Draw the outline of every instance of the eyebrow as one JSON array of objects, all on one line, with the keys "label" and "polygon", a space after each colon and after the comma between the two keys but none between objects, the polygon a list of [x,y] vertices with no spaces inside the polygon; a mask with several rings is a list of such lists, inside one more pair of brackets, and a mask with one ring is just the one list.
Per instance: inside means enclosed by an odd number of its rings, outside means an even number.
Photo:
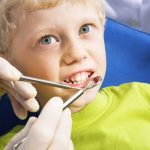
[{"label": "eyebrow", "polygon": [[[90,23],[96,26],[97,25],[103,25],[99,17],[97,16],[92,16],[94,17],[90,16],[91,17],[87,16],[88,17],[85,16],[81,21],[81,23],[82,25],[87,24],[89,23],[90,25]],[[81,18],[82,18],[82,17],[81,16]]]},{"label": "eyebrow", "polygon": [[98,18],[94,17],[89,17],[82,19],[83,21],[81,22],[92,22],[90,21],[96,22],[101,20],[97,17]]},{"label": "eyebrow", "polygon": [[31,39],[35,39],[42,35],[44,36],[44,34],[51,32],[49,31],[54,31],[54,28],[52,27],[46,27],[48,28],[43,28],[39,29],[41,28],[37,29],[36,27],[36,31],[34,31],[30,34],[27,36]]}]

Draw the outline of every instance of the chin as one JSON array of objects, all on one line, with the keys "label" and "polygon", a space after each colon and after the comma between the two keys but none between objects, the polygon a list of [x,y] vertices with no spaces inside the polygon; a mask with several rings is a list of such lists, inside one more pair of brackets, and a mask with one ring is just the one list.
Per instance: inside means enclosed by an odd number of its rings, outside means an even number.
[{"label": "chin", "polygon": [[87,105],[89,104],[94,100],[98,93],[99,89],[99,87],[96,87],[92,89],[88,91],[87,91],[79,98],[69,106],[69,110],[70,109],[72,113],[76,112],[82,109]]}]

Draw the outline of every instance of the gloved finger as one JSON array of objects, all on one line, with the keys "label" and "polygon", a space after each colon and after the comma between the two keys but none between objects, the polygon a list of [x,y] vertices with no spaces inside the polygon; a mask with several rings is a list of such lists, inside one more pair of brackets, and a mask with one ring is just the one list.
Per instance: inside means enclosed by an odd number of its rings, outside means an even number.
[{"label": "gloved finger", "polygon": [[26,98],[34,98],[37,94],[37,92],[34,86],[32,86],[32,84],[27,82],[19,81],[11,82],[13,81],[1,81],[2,84],[11,88],[18,92],[20,95]]},{"label": "gloved finger", "polygon": [[[51,142],[53,141],[53,138],[55,134],[57,125],[58,125],[60,119],[62,114],[63,103],[61,99],[56,97],[54,98],[53,98],[49,101],[48,102],[43,109],[35,124],[33,125],[31,130],[30,131],[28,135],[28,139],[25,141],[23,149],[31,150],[35,149],[38,150],[42,150],[40,149],[46,150]],[[37,140],[32,140],[35,139]]]},{"label": "gloved finger", "polygon": [[19,80],[21,73],[13,66],[6,60],[1,57],[0,58],[0,68],[3,68],[1,69],[0,70],[0,79],[6,80],[9,81],[15,81]]},{"label": "gloved finger", "polygon": [[19,81],[15,81],[14,84],[14,89],[21,95],[26,98],[34,98],[37,94],[37,92],[34,86],[32,86],[32,84],[27,82]]},{"label": "gloved finger", "polygon": [[9,92],[14,98],[16,100],[27,110],[31,112],[37,112],[39,109],[39,105],[36,99],[34,98],[28,98],[28,99],[24,97],[21,96],[18,92],[19,91],[17,91],[9,86],[9,85],[3,82],[5,84],[2,85],[5,90],[5,92],[6,90],[8,94]]},{"label": "gloved finger", "polygon": [[18,118],[22,120],[26,119],[27,115],[27,110],[16,100],[15,99],[11,94],[8,94],[9,97],[13,108],[14,112]]},{"label": "gloved finger", "polygon": [[[17,117],[21,119],[22,120],[26,119],[27,115],[27,111],[15,98],[10,92],[7,92],[7,88],[8,88],[10,87],[6,87],[4,84],[3,86],[9,97],[12,105],[13,110]],[[13,92],[11,88],[12,94]]]},{"label": "gloved finger", "polygon": [[35,117],[31,117],[26,125],[20,132],[16,134],[5,148],[5,150],[12,150],[15,144],[16,144],[22,140],[22,139],[26,138],[29,131],[33,125],[35,123],[36,119]]},{"label": "gloved finger", "polygon": [[69,145],[67,150],[74,150],[74,146],[72,140],[70,139]]},{"label": "gloved finger", "polygon": [[49,147],[49,149],[47,150],[59,150],[61,146],[61,150],[70,150],[68,149],[70,145],[71,133],[72,124],[71,113],[69,109],[67,107],[67,109],[63,111],[60,122],[59,123],[56,130],[55,136],[53,140],[53,141]]}]

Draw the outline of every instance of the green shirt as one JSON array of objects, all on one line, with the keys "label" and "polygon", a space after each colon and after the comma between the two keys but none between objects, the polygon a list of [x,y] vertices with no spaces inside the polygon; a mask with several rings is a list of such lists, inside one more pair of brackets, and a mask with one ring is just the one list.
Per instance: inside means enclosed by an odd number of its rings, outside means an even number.
[{"label": "green shirt", "polygon": [[[75,150],[150,150],[150,85],[141,83],[131,83],[129,84],[125,84],[118,87],[110,87],[102,89],[93,102],[80,111],[72,115],[73,120],[72,135],[72,140],[74,144]],[[0,143],[5,141],[4,138],[10,135],[14,130],[8,134],[4,137],[3,136],[3,141],[0,138]]]}]

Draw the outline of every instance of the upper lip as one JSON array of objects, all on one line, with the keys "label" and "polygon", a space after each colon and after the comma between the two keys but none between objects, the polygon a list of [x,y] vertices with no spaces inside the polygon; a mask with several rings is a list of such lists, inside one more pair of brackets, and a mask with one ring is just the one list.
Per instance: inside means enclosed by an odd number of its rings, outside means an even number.
[{"label": "upper lip", "polygon": [[62,80],[63,81],[68,78],[70,78],[74,75],[78,73],[85,72],[89,72],[94,73],[95,71],[96,70],[90,68],[88,69],[83,69],[75,71],[72,72],[63,77]]}]

